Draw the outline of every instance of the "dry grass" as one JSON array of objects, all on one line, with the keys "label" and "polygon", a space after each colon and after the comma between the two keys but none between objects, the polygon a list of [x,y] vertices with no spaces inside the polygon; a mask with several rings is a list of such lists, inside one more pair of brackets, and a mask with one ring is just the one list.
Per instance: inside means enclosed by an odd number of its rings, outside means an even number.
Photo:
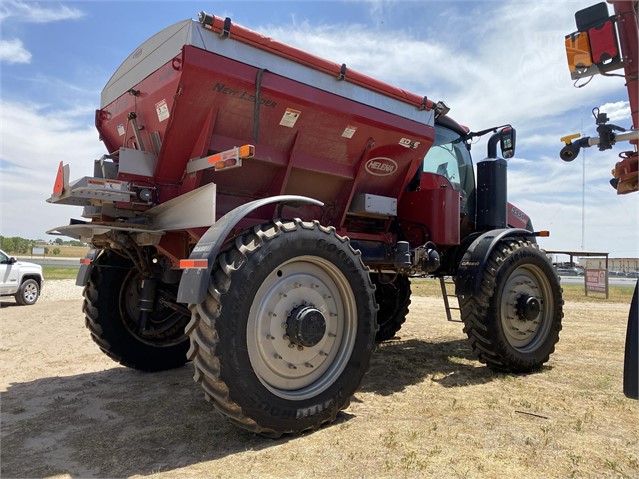
[{"label": "dry grass", "polygon": [[[75,246],[64,246],[66,245],[58,246],[54,245],[49,247],[49,253],[46,257],[54,257],[77,258],[81,258],[85,257],[90,248],[87,247]],[[53,255],[53,249],[58,248],[61,252],[57,255]]]},{"label": "dry grass", "polygon": [[2,477],[118,477],[363,478],[377,477],[398,478],[639,478],[638,402],[624,398],[620,390],[627,305],[618,303],[584,303],[568,301],[560,343],[547,366],[538,374],[522,375],[495,374],[471,358],[460,324],[446,322],[441,299],[415,296],[407,322],[398,339],[384,343],[374,356],[372,367],[350,406],[335,424],[310,434],[272,441],[244,432],[213,411],[192,379],[192,366],[158,374],[144,374],[117,366],[97,350],[83,327],[80,300],[39,303],[30,308],[27,322],[21,307],[2,307],[0,366],[2,398]]}]

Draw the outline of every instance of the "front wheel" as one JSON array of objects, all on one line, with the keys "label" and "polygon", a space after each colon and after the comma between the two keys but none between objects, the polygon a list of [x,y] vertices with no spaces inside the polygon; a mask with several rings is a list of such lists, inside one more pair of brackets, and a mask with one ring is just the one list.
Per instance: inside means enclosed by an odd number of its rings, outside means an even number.
[{"label": "front wheel", "polygon": [[464,328],[475,356],[494,370],[513,372],[528,372],[538,369],[549,359],[559,339],[563,314],[562,292],[558,278],[550,262],[534,243],[521,240],[505,240],[496,246],[482,272],[482,287],[478,294],[459,298]]},{"label": "front wheel", "polygon": [[15,296],[16,302],[21,305],[31,305],[35,304],[39,296],[40,292],[40,287],[37,281],[33,279],[26,279],[21,285],[18,291]]},{"label": "front wheel", "polygon": [[191,338],[189,357],[195,364],[195,379],[202,384],[206,397],[222,412],[243,428],[272,437],[314,429],[335,419],[339,411],[347,406],[369,366],[376,329],[376,308],[372,283],[358,253],[351,248],[348,239],[338,236],[333,229],[295,219],[290,222],[276,222],[256,227],[247,232],[221,253],[213,270],[206,300],[201,305],[192,305],[192,319],[187,329]]}]

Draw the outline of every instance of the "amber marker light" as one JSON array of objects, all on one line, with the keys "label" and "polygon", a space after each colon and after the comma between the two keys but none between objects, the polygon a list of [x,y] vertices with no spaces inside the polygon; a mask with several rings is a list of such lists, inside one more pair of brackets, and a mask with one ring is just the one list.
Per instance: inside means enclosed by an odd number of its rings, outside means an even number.
[{"label": "amber marker light", "polygon": [[179,264],[180,269],[199,269],[208,268],[208,259],[199,259],[195,260],[189,259],[182,259]]}]

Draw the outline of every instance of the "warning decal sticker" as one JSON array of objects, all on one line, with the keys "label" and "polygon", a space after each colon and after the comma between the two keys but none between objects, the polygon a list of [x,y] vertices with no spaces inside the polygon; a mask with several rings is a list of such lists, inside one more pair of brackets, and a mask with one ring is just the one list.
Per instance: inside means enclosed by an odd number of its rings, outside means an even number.
[{"label": "warning decal sticker", "polygon": [[169,118],[169,111],[168,106],[166,102],[166,100],[162,100],[159,102],[155,104],[157,105],[155,105],[158,118],[159,122],[161,122]]},{"label": "warning decal sticker", "polygon": [[352,138],[355,133],[357,129],[357,126],[347,125],[343,132],[341,136],[347,138]]},{"label": "warning decal sticker", "polygon": [[300,115],[302,112],[291,108],[287,108],[279,124],[290,128],[294,127],[294,126]]}]

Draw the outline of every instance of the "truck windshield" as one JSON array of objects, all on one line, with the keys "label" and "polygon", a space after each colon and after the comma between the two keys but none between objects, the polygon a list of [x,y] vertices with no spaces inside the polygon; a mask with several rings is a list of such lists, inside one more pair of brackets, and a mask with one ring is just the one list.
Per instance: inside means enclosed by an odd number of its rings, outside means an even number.
[{"label": "truck windshield", "polygon": [[474,210],[474,194],[475,186],[472,162],[469,150],[465,142],[459,141],[460,135],[452,130],[441,126],[435,126],[435,142],[425,157],[422,166],[422,171],[437,174],[444,176],[451,182],[452,186],[462,194],[461,212],[473,216]]}]

